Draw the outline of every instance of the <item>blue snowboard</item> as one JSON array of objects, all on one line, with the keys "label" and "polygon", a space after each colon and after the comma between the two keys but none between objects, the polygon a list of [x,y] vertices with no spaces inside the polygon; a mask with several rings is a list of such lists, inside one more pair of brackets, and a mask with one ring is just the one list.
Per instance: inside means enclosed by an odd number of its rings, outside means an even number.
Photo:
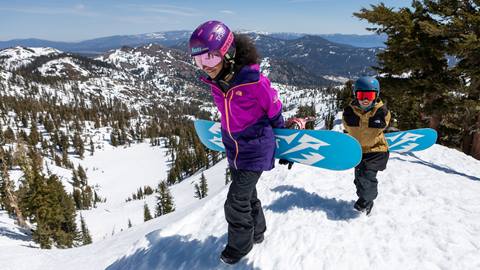
[{"label": "blue snowboard", "polygon": [[[285,129],[274,129],[277,144],[277,148],[275,154],[275,158],[283,158],[295,162],[317,167],[334,170],[346,170],[354,167],[360,162],[362,155],[362,151],[360,146],[356,139],[346,134],[334,131],[324,130],[307,130]],[[195,120],[194,123],[196,131],[202,143],[208,148],[215,151],[225,151],[221,136],[221,127],[220,123],[206,120]]]},{"label": "blue snowboard", "polygon": [[436,142],[437,138],[437,133],[434,129],[428,128],[421,128],[423,129],[418,129],[396,132],[390,133],[386,133],[385,136],[389,147],[389,151],[394,152],[400,152],[400,153],[424,150],[432,146]]}]

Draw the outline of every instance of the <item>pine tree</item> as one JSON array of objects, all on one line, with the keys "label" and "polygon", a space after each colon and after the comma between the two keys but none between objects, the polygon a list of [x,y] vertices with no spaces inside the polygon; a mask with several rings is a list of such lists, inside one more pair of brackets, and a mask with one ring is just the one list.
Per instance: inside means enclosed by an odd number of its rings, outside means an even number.
[{"label": "pine tree", "polygon": [[10,179],[7,168],[7,164],[4,161],[4,151],[2,147],[0,147],[0,197],[1,203],[5,208],[9,214],[14,214],[16,218],[18,225],[24,228],[30,228],[26,222],[22,212],[19,206],[18,198],[14,190],[14,183]]},{"label": "pine tree", "polygon": [[92,207],[93,199],[93,194],[92,190],[90,186],[87,185],[83,187],[82,198],[83,209],[89,209]]},{"label": "pine tree", "polygon": [[167,214],[171,212],[175,211],[174,202],[173,203],[173,198],[165,181],[163,181],[159,183],[158,187],[158,191],[156,210],[155,216],[157,217],[163,215]]},{"label": "pine tree", "polygon": [[144,221],[147,221],[152,219],[152,217],[149,209],[147,204],[145,202],[144,204]]},{"label": "pine tree", "polygon": [[77,188],[74,187],[73,192],[73,199],[75,203],[76,209],[80,210],[84,209],[84,207],[82,201],[82,193],[81,189]]},{"label": "pine tree", "polygon": [[208,192],[208,187],[206,177],[205,177],[203,172],[202,172],[200,180],[200,184],[195,184],[195,197],[199,199],[202,199],[206,197]]},{"label": "pine tree", "polygon": [[86,224],[84,219],[82,215],[80,215],[81,226],[82,244],[85,245],[90,244],[92,243],[92,239]]},{"label": "pine tree", "polygon": [[78,165],[78,171],[77,169],[78,175],[78,177],[80,181],[80,185],[83,187],[87,185],[88,183],[88,179],[85,171],[81,165]]},{"label": "pine tree", "polygon": [[68,248],[73,246],[77,231],[75,219],[75,210],[74,203],[71,197],[65,192],[64,187],[55,175],[52,175],[43,181],[43,183],[38,186],[32,203],[36,205],[33,215],[34,219],[37,223],[37,228],[33,233],[33,239],[40,244],[41,248],[51,248],[52,243],[59,248]]},{"label": "pine tree", "polygon": [[14,132],[10,126],[9,125],[5,131],[4,130],[3,136],[6,144],[13,143],[16,139],[15,133]]},{"label": "pine tree", "polygon": [[115,147],[119,145],[118,139],[117,136],[118,132],[116,129],[112,131],[110,135],[110,139],[111,145]]},{"label": "pine tree", "polygon": [[0,122],[0,146],[6,145],[5,144],[6,142],[3,131],[3,128]]},{"label": "pine tree", "polygon": [[80,135],[80,133],[76,132],[73,139],[73,148],[74,146],[76,153],[81,157],[79,158],[83,159],[85,150],[84,147],[84,143]]},{"label": "pine tree", "polygon": [[94,144],[92,138],[90,138],[90,155],[93,156],[94,154],[95,149]]},{"label": "pine tree", "polygon": [[128,220],[128,228],[131,228],[132,226],[131,220],[129,218]]},{"label": "pine tree", "polygon": [[144,194],[143,193],[142,188],[139,188],[137,191],[137,198],[139,199],[143,199],[144,198]]},{"label": "pine tree", "polygon": [[30,132],[29,139],[30,144],[33,146],[37,145],[37,144],[39,141],[40,134],[39,136],[37,125],[32,120]]}]

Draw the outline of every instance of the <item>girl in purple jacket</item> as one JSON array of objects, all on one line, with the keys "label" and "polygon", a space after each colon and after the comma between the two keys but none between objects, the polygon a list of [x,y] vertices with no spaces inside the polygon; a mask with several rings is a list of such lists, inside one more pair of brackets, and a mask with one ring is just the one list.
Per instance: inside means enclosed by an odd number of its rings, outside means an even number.
[{"label": "girl in purple jacket", "polygon": [[197,66],[209,76],[201,80],[211,87],[211,93],[217,107],[221,114],[222,140],[225,146],[228,161],[232,176],[232,180],[224,207],[225,215],[228,225],[228,242],[220,257],[223,262],[230,264],[235,264],[252,249],[253,243],[259,243],[263,241],[266,225],[261,203],[257,196],[256,184],[263,171],[271,170],[274,166],[274,154],[276,145],[273,128],[284,128],[284,121],[282,115],[282,104],[278,97],[277,91],[270,86],[270,81],[259,72],[259,57],[253,42],[245,35],[234,34],[225,24],[217,21],[208,21],[199,26],[191,35],[189,43],[190,52]]}]

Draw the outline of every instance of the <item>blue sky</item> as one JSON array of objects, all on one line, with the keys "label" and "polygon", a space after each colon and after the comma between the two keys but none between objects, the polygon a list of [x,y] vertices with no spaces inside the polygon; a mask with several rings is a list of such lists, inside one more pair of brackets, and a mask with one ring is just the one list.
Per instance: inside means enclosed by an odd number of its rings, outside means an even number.
[{"label": "blue sky", "polygon": [[226,0],[220,1],[200,0],[176,1],[130,0],[80,0],[76,1],[44,0],[40,1],[28,0],[0,0],[0,40],[6,40],[18,38],[39,38],[60,41],[76,41],[112,35],[136,34],[172,30],[192,30],[202,22],[211,19],[222,20],[234,30],[242,29],[275,32],[297,32],[317,34],[343,33],[348,34],[369,34],[365,29],[368,25],[352,16],[353,12],[358,11],[361,7],[365,7],[382,2],[391,7],[401,7],[409,5],[410,1],[406,0],[276,0]]}]

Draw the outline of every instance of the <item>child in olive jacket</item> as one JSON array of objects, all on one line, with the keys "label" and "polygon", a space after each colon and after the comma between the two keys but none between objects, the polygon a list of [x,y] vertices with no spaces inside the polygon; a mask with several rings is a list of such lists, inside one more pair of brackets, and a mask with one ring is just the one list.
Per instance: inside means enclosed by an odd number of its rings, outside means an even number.
[{"label": "child in olive jacket", "polygon": [[388,145],[383,132],[389,124],[391,116],[386,106],[379,98],[380,88],[378,80],[372,77],[365,76],[358,79],[355,83],[353,92],[354,96],[354,100],[346,107],[343,113],[343,124],[346,132],[357,139],[361,145],[363,154],[361,162],[355,167],[355,176],[354,183],[356,187],[358,199],[353,207],[357,210],[363,212],[369,215],[373,206],[373,202],[378,193],[377,187],[378,183],[376,176],[378,171],[383,171],[386,167],[389,156]]}]

